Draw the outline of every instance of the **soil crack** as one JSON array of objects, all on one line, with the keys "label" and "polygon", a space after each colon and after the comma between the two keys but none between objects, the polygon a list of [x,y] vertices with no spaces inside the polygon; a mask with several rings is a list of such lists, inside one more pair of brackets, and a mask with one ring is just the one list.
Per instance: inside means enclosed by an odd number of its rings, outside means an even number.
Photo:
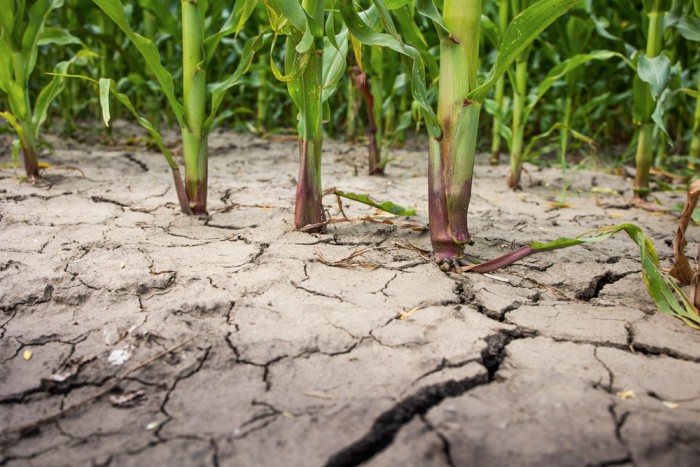
[{"label": "soil crack", "polygon": [[431,409],[446,399],[460,396],[477,387],[486,385],[492,382],[505,356],[505,347],[515,338],[519,338],[520,334],[511,334],[506,331],[485,337],[486,347],[482,350],[480,363],[486,368],[487,374],[481,374],[458,380],[450,380],[446,382],[427,386],[404,398],[391,408],[380,415],[374,422],[369,432],[358,440],[332,455],[326,463],[325,467],[348,467],[360,465],[391,445],[399,431],[416,416],[422,417]]}]

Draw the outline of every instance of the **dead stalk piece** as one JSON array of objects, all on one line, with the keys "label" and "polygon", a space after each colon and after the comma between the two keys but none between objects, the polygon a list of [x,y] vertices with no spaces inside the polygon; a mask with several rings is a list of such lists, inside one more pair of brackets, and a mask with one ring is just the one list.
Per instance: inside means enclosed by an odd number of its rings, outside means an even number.
[{"label": "dead stalk piece", "polygon": [[700,179],[689,186],[686,203],[679,219],[679,222],[673,244],[674,256],[674,264],[669,274],[675,278],[683,285],[691,285],[689,298],[696,308],[700,308],[700,244],[698,248],[697,267],[693,269],[684,251],[687,245],[687,241],[685,235],[695,209],[700,198]]}]

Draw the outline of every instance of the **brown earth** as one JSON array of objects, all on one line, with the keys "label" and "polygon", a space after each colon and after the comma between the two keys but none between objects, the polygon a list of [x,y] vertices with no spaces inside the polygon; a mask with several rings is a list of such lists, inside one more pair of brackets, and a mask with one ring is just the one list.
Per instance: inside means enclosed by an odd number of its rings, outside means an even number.
[{"label": "brown earth", "polygon": [[[10,168],[0,171],[0,420],[2,465],[356,465],[364,461],[370,466],[555,465],[696,465],[700,455],[700,333],[656,311],[642,284],[637,247],[622,233],[603,243],[534,256],[492,276],[444,274],[412,248],[430,249],[427,234],[381,224],[357,223],[331,225],[326,234],[312,235],[294,231],[292,222],[297,153],[295,141],[273,142],[231,133],[216,133],[211,142],[210,219],[191,219],[178,212],[170,174],[161,155],[150,152],[55,141],[57,150],[43,160],[54,165],[79,167],[85,173],[57,168],[47,170],[42,183],[18,183]],[[505,167],[478,166],[471,215],[471,230],[477,244],[468,251],[487,259],[535,239],[544,241],[622,222],[637,222],[655,242],[664,265],[669,265],[675,217],[627,208],[630,180],[591,171],[577,171],[568,209],[552,210],[562,183],[559,170],[531,168],[531,185],[516,194],[505,188]],[[364,149],[330,142],[325,149],[324,184],[418,207],[417,222],[427,223],[426,154],[400,150],[386,177],[363,176]],[[352,217],[376,214],[373,209],[347,202],[345,212]],[[683,202],[683,194],[662,194],[665,203]],[[332,264],[366,247],[364,256]],[[691,245],[698,245],[698,228],[690,228]],[[328,198],[328,210],[335,214],[336,200]]]}]

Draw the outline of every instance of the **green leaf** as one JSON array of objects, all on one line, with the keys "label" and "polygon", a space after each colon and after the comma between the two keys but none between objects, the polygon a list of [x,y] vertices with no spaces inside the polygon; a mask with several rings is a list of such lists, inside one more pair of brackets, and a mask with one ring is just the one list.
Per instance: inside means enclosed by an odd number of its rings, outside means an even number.
[{"label": "green leaf", "polygon": [[521,117],[523,122],[526,122],[536,104],[553,85],[568,73],[576,69],[580,66],[592,60],[607,60],[616,57],[626,61],[626,57],[619,53],[607,50],[597,50],[592,52],[576,55],[560,63],[549,71],[543,80],[542,79],[536,89],[534,96],[530,96],[530,100]]},{"label": "green leaf", "polygon": [[441,16],[437,8],[432,0],[416,0],[416,9],[418,13],[428,18],[432,21],[440,39],[443,39],[451,34],[444,24]]},{"label": "green leaf", "polygon": [[66,30],[61,28],[52,28],[44,28],[38,38],[37,45],[41,46],[50,44],[65,45],[69,45],[74,44],[79,45],[83,45],[81,40]]},{"label": "green leaf", "polygon": [[407,209],[390,201],[378,202],[373,199],[368,195],[364,194],[358,194],[336,190],[331,193],[333,193],[339,196],[359,202],[389,213],[400,216],[412,216],[416,214],[416,209]]},{"label": "green leaf", "polygon": [[203,130],[206,134],[210,131],[214,123],[219,108],[224,98],[227,91],[232,87],[239,83],[241,78],[249,69],[255,53],[258,51],[269,34],[262,33],[249,39],[245,44],[236,69],[226,80],[216,83],[211,86],[211,97],[212,101],[210,113],[203,126]]},{"label": "green leaf", "polygon": [[348,51],[348,33],[347,28],[343,27],[341,31],[336,37],[336,45],[332,44],[329,38],[324,38],[323,66],[322,77],[322,102],[326,102],[333,94],[336,90],[338,84],[345,74],[346,64],[346,58]]},{"label": "green leaf", "polygon": [[258,3],[258,0],[237,0],[234,7],[234,13],[233,15],[236,19],[235,32],[236,36],[239,34],[254,11]]},{"label": "green leaf", "polygon": [[102,115],[105,126],[109,126],[110,118],[110,101],[109,99],[110,95],[111,79],[101,78],[99,81],[99,99],[102,111]]},{"label": "green leaf", "polygon": [[684,15],[679,21],[676,27],[681,35],[687,40],[696,42],[700,42],[700,18],[697,16]]},{"label": "green leaf", "polygon": [[662,271],[656,251],[652,242],[641,229],[633,224],[628,223],[619,225],[602,228],[575,238],[561,238],[548,243],[533,242],[526,246],[502,256],[464,269],[476,272],[486,273],[504,267],[532,254],[560,249],[588,243],[596,243],[604,240],[623,230],[638,245],[642,267],[642,279],[649,294],[661,312],[679,319],[689,326],[700,330],[700,312],[690,301],[674,280]]},{"label": "green leaf", "polygon": [[52,10],[63,6],[64,0],[37,0],[29,10],[29,21],[22,35],[21,55],[25,63],[23,73],[27,79],[34,69],[36,62],[38,50],[38,44],[39,38],[45,26],[45,22]]},{"label": "green leaf", "polygon": [[501,42],[501,37],[499,32],[498,27],[489,17],[485,15],[481,15],[481,29],[484,36],[493,47],[497,49]]},{"label": "green leaf", "polygon": [[69,66],[77,60],[87,57],[96,57],[97,55],[87,49],[83,49],[77,53],[74,57],[69,60],[58,63],[54,69],[54,75],[49,83],[41,90],[34,103],[34,109],[32,117],[32,123],[34,130],[34,137],[38,138],[41,127],[46,120],[49,107],[56,97],[61,93],[64,88],[64,79],[57,75],[65,74]]},{"label": "green leaf", "polygon": [[[351,34],[362,43],[373,46],[387,47],[405,56],[410,58],[412,71],[411,88],[413,96],[421,109],[431,137],[439,139],[441,135],[441,129],[436,116],[428,100],[425,79],[425,71],[422,59],[419,52],[414,48],[405,44],[398,38],[390,34],[376,32],[367,25],[356,12],[352,0],[338,0],[340,13]],[[396,31],[387,15],[383,14],[380,6],[384,6],[383,10],[387,11],[381,0],[373,0],[380,13],[384,27],[389,31]]]},{"label": "green leaf", "polygon": [[181,103],[177,99],[175,95],[172,75],[163,67],[160,55],[156,46],[152,41],[134,32],[127,21],[121,1],[117,0],[93,0],[115,23],[129,38],[144,58],[147,65],[158,81],[174,114],[181,128],[187,127],[184,118],[184,109]]},{"label": "green leaf", "polygon": [[637,68],[637,74],[642,81],[649,84],[651,93],[655,100],[659,98],[663,92],[668,86],[671,80],[671,62],[668,56],[662,54],[652,58],[648,58],[646,54],[640,53]]},{"label": "green leaf", "polygon": [[580,3],[579,0],[541,0],[524,10],[513,19],[505,32],[496,61],[483,83],[467,95],[467,99],[482,103],[490,90],[518,57],[539,35],[543,31],[559,17]]}]

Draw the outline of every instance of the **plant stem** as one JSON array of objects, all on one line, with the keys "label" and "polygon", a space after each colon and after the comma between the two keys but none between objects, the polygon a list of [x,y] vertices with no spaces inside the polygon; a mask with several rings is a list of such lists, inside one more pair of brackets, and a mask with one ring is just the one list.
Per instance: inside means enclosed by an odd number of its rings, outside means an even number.
[{"label": "plant stem", "polygon": [[521,157],[522,153],[524,134],[524,122],[521,121],[525,102],[525,97],[527,90],[527,66],[529,49],[520,55],[516,62],[515,82],[513,112],[512,127],[512,137],[511,156],[510,160],[511,170],[508,180],[508,187],[514,190],[520,188],[520,180],[523,162]]},{"label": "plant stem", "polygon": [[568,92],[565,98],[563,121],[563,126],[560,131],[560,162],[563,174],[563,176],[566,176],[568,166],[567,161],[567,154],[569,138],[569,131],[571,120],[573,101],[573,96],[571,92]]},{"label": "plant stem", "polygon": [[[649,194],[649,172],[653,162],[654,154],[654,148],[653,125],[651,122],[651,111],[653,111],[654,105],[653,98],[649,89],[646,96],[645,109],[649,109],[642,125],[639,129],[639,136],[636,155],[636,172],[634,186],[635,197],[643,199]],[[659,55],[662,49],[662,43],[664,31],[663,29],[666,12],[662,10],[662,0],[654,0],[648,13],[649,21],[646,50],[647,57],[653,58]]]},{"label": "plant stem", "polygon": [[30,179],[34,179],[39,177],[37,152],[36,145],[36,141],[34,135],[34,130],[31,126],[31,122],[18,122],[16,130],[23,154],[23,159],[26,176]]},{"label": "plant stem", "polygon": [[206,71],[199,66],[203,59],[204,28],[200,8],[195,0],[182,0],[183,69],[183,92],[186,127],[181,128],[185,166],[185,186],[191,210],[194,215],[206,215],[207,190],[208,138],[203,132],[204,117],[206,101]]},{"label": "plant stem", "polygon": [[353,71],[353,78],[347,80],[346,96],[347,98],[347,105],[345,123],[345,140],[354,144],[356,137],[356,117],[357,111],[356,94],[353,88],[353,84],[355,81],[355,76]]},{"label": "plant stem", "polygon": [[[693,136],[690,145],[689,152],[689,156],[696,159],[700,158],[700,99],[698,99],[695,104],[695,108],[693,124]],[[691,170],[694,170],[696,166],[694,160],[690,160],[687,167]],[[698,73],[698,84],[697,88],[700,93],[700,73]]]},{"label": "plant stem", "polygon": [[256,102],[257,106],[256,117],[256,131],[261,134],[265,132],[267,125],[266,123],[267,119],[266,115],[268,111],[267,100],[268,99],[267,92],[267,62],[268,58],[264,55],[258,55],[258,76],[259,86],[257,90]]},{"label": "plant stem", "polygon": [[463,255],[464,245],[472,243],[467,224],[467,213],[470,200],[480,103],[465,101],[466,94],[475,87],[478,63],[481,4],[481,0],[445,0],[443,8],[443,20],[451,35],[442,39],[440,47],[440,74],[437,116],[442,128],[442,140],[431,139],[429,165],[429,206],[430,234],[436,262],[455,260]]},{"label": "plant stem", "polygon": [[[498,115],[493,115],[492,143],[490,163],[493,165],[498,165],[499,161],[501,145],[501,137],[500,132],[501,122]],[[498,17],[499,31],[502,35],[507,28],[508,20],[509,0],[498,0]],[[496,84],[495,99],[497,109],[503,111],[503,102],[505,91],[505,77],[500,77]]]},{"label": "plant stem", "polygon": [[353,70],[357,93],[361,96],[365,103],[368,122],[366,126],[366,133],[368,141],[369,169],[369,175],[379,175],[383,174],[383,169],[381,166],[381,160],[377,140],[377,126],[375,118],[374,105],[375,102],[370,83],[366,74],[360,68],[356,66]]},{"label": "plant stem", "polygon": [[[295,225],[297,229],[301,229],[308,225],[324,223],[325,219],[322,203],[321,174],[321,157],[323,141],[321,95],[323,37],[316,37],[314,47],[307,65],[300,78],[300,102],[299,143],[300,161],[295,204]],[[323,0],[303,0],[303,7],[307,13],[322,24],[323,16]],[[311,232],[321,231],[323,227],[319,227]]]}]

